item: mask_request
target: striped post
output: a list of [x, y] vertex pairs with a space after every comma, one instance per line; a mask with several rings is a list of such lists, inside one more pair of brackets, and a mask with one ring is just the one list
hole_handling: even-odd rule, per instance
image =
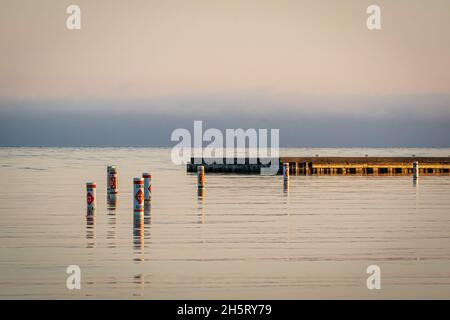
[[284, 162], [283, 165], [283, 180], [285, 181], [289, 180], [289, 164], [288, 162]]
[[87, 184], [86, 182], [86, 192], [87, 208], [88, 212], [91, 212], [95, 210], [96, 206], [96, 183], [92, 182], [88, 182]]
[[107, 169], [107, 194], [109, 195], [113, 195], [118, 194], [118, 175], [117, 168], [114, 166], [108, 166]]
[[134, 178], [133, 183], [133, 196], [134, 208], [134, 212], [143, 212], [144, 210], [144, 182], [143, 178]]
[[204, 166], [199, 166], [197, 167], [198, 183], [198, 188], [204, 188], [204, 177], [205, 175]]
[[145, 202], [149, 202], [151, 200], [152, 186], [152, 178], [151, 174], [147, 173], [143, 173], [144, 185], [144, 200]]

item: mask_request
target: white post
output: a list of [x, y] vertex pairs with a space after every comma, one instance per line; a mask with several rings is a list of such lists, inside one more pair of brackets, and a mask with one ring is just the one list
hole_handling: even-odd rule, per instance
[[144, 182], [143, 178], [134, 178], [133, 183], [133, 191], [134, 189], [133, 196], [134, 208], [134, 212], [143, 212], [144, 210]]
[[413, 177], [414, 179], [418, 179], [419, 175], [419, 166], [418, 162], [414, 162], [413, 165]]
[[205, 176], [204, 166], [197, 166], [198, 183], [198, 188], [204, 188], [204, 174]]
[[90, 182], [86, 183], [87, 210], [90, 212], [95, 210], [96, 206], [96, 183], [92, 182]]
[[143, 173], [144, 185], [144, 201], [148, 202], [151, 200], [152, 186], [152, 177], [150, 173]]

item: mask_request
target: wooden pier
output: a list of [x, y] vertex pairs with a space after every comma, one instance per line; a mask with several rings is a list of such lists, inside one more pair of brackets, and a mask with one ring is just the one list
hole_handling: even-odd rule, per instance
[[[283, 163], [289, 163], [290, 175], [413, 175], [413, 163], [418, 161], [419, 171], [419, 175], [450, 175], [450, 157], [279, 157], [279, 165], [278, 174], [282, 174], [282, 169]], [[219, 159], [202, 159], [202, 161], [195, 161], [191, 157], [191, 162], [187, 164], [187, 172], [196, 172], [199, 164], [203, 165], [205, 172], [210, 173], [254, 174], [260, 174], [262, 167], [269, 167], [266, 162], [259, 159], [249, 158]]]

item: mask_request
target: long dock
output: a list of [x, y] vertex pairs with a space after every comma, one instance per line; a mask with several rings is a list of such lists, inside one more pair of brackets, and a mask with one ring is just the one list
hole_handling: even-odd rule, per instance
[[[409, 175], [413, 174], [413, 163], [418, 161], [419, 171], [419, 175], [450, 175], [450, 157], [280, 157], [278, 174], [282, 174], [282, 169], [283, 163], [289, 163], [289, 166], [291, 175]], [[262, 159], [248, 158], [220, 159], [202, 159], [201, 162], [191, 158], [191, 162], [187, 164], [187, 172], [196, 172], [199, 165], [203, 165], [205, 172], [210, 173], [254, 174], [260, 174], [262, 167], [268, 167]]]

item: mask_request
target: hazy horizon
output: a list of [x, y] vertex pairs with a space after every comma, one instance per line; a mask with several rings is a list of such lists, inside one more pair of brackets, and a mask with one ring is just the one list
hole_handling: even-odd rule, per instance
[[337, 2], [289, 0], [245, 1], [150, 1], [136, 0], [126, 3], [114, 0], [76, 1], [81, 9], [81, 30], [68, 30], [65, 25], [66, 9], [73, 1], [44, 0], [40, 1], [4, 0], [0, 13], [0, 40], [3, 46], [0, 61], [0, 146], [171, 146], [170, 133], [178, 127], [191, 129], [194, 120], [203, 120], [207, 128], [280, 128], [280, 146], [353, 147], [450, 147], [450, 2], [442, 0], [423, 1], [417, 0], [375, 1], [381, 7], [382, 30], [369, 31], [366, 26], [366, 9], [373, 1], [346, 0]]
[[[264, 102], [245, 100], [246, 110], [242, 110], [242, 101], [221, 99], [202, 99], [203, 103], [209, 103], [211, 107], [206, 109], [194, 98], [184, 98], [182, 106], [190, 106], [171, 112], [163, 112], [164, 106], [170, 109], [178, 109], [176, 99], [165, 99], [149, 101], [111, 101], [93, 100], [91, 109], [86, 101], [70, 101], [70, 110], [61, 108], [59, 101], [0, 101], [0, 146], [170, 146], [175, 144], [170, 141], [172, 131], [177, 128], [185, 128], [193, 132], [193, 120], [203, 120], [204, 130], [211, 128], [227, 129], [247, 128], [280, 128], [280, 147], [450, 147], [450, 117], [449, 110], [446, 106], [450, 98], [426, 96], [400, 99], [372, 98], [333, 98], [334, 104], [340, 108], [328, 108], [328, 102], [320, 96], [304, 102], [297, 108], [304, 111], [293, 114], [288, 104], [278, 106], [274, 104], [272, 109], [263, 113], [258, 112], [258, 103]], [[369, 115], [362, 112], [358, 114], [345, 109], [349, 100], [364, 103], [366, 108], [374, 110]], [[433, 112], [427, 112], [427, 101], [433, 101], [435, 107]], [[145, 109], [146, 105], [155, 105], [154, 109]], [[231, 104], [224, 110], [222, 104]], [[309, 109], [309, 104], [314, 104], [314, 108]]]

